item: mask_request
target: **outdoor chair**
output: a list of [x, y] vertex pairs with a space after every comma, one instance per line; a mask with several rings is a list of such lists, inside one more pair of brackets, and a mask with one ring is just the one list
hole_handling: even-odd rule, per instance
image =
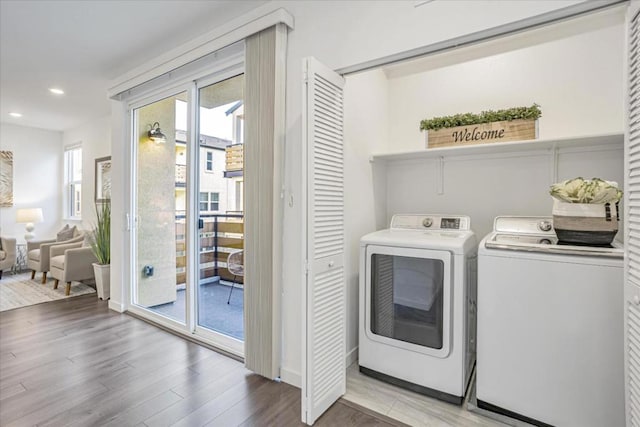
[[229, 304], [232, 293], [238, 277], [244, 277], [244, 260], [243, 251], [238, 251], [229, 255], [227, 262], [227, 268], [230, 273], [234, 275], [231, 289], [228, 298], [227, 304]]

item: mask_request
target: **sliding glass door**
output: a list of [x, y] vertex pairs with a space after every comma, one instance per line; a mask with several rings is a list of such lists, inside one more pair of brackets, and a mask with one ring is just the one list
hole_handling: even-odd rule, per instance
[[244, 351], [244, 196], [243, 179], [244, 107], [244, 76], [240, 69], [187, 84], [181, 89], [132, 107], [132, 127], [134, 192], [133, 197], [135, 224], [132, 244], [135, 256], [131, 265], [133, 280], [131, 296], [132, 311], [180, 332], [185, 333], [239, 355]]

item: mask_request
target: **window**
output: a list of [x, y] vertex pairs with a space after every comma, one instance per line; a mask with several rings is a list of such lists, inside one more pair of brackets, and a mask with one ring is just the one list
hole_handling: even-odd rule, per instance
[[79, 146], [65, 147], [64, 162], [64, 214], [65, 218], [70, 218], [81, 219], [82, 188], [82, 148]]
[[237, 115], [239, 116], [235, 116], [235, 134], [234, 132], [235, 139], [234, 143], [243, 143], [244, 141], [244, 116], [242, 115]]
[[206, 166], [205, 168], [207, 172], [212, 172], [213, 170], [213, 152], [211, 151], [207, 151], [206, 154]]
[[200, 211], [219, 211], [219, 193], [209, 192], [211, 193], [205, 192], [200, 192]]
[[213, 211], [218, 211], [219, 209], [219, 193], [210, 193], [210, 210]]
[[202, 211], [207, 211], [208, 209], [208, 193], [201, 192], [200, 195], [200, 205], [199, 209], [202, 213]]

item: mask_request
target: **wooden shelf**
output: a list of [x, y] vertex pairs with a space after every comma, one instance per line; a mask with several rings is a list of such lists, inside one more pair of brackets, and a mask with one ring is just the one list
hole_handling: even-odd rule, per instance
[[426, 149], [402, 152], [374, 154], [371, 158], [372, 161], [395, 161], [440, 158], [456, 156], [481, 155], [486, 155], [535, 151], [550, 151], [571, 148], [579, 149], [600, 148], [605, 146], [617, 149], [622, 149], [624, 144], [624, 133], [619, 133], [549, 139], [542, 139], [464, 146]]

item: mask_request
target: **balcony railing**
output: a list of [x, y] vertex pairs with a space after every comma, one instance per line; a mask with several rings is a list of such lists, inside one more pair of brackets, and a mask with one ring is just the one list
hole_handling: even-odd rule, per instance
[[[244, 248], [244, 223], [242, 214], [202, 214], [200, 218], [199, 243], [200, 252], [199, 256], [200, 268], [199, 278], [200, 282], [212, 281], [216, 277], [226, 280], [233, 280], [234, 276], [227, 269], [227, 259], [230, 254]], [[177, 213], [176, 218], [176, 283], [180, 285], [186, 283], [186, 228], [184, 215]], [[243, 277], [236, 277], [236, 283], [243, 283]]]

